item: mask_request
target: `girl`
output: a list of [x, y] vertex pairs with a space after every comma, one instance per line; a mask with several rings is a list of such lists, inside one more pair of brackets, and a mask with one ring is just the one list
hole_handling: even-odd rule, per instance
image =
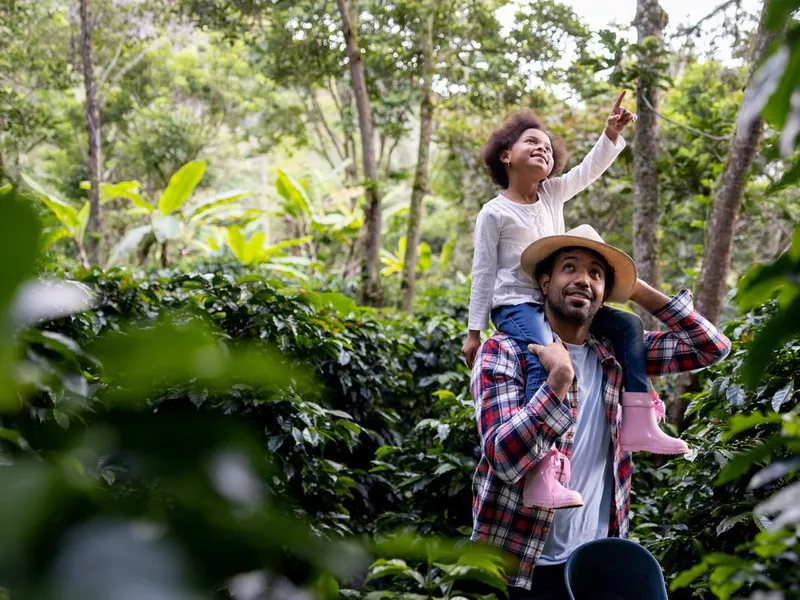
[[[529, 401], [548, 375], [526, 347], [530, 343], [545, 345], [553, 341], [549, 326], [545, 323], [541, 291], [520, 268], [520, 255], [527, 246], [540, 237], [564, 233], [563, 204], [596, 180], [613, 162], [626, 145], [619, 133], [637, 116], [621, 106], [625, 94], [623, 90], [614, 103], [603, 134], [581, 163], [566, 174], [558, 177], [566, 162], [566, 152], [563, 142], [551, 135], [531, 110], [514, 113], [493, 132], [483, 152], [483, 160], [493, 181], [501, 188], [500, 194], [481, 208], [476, 225], [469, 317], [469, 332], [462, 348], [467, 364], [471, 369], [480, 343], [480, 332], [488, 328], [490, 315], [497, 329], [508, 334], [519, 344], [527, 359], [526, 397]], [[626, 393], [634, 393], [654, 404], [661, 401], [651, 397], [646, 373], [642, 321], [635, 313], [603, 306], [592, 328], [592, 333], [610, 338], [623, 369], [623, 385]], [[640, 443], [628, 449], [664, 452], [663, 444], [657, 447]], [[684, 454], [688, 449], [680, 439], [667, 453]]]

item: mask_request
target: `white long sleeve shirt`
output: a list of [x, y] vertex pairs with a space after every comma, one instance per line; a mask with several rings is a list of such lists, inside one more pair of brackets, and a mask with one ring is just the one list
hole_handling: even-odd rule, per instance
[[543, 298], [540, 290], [534, 288], [532, 279], [520, 269], [520, 257], [526, 247], [541, 237], [565, 233], [563, 205], [597, 179], [613, 162], [626, 145], [624, 140], [620, 135], [615, 145], [604, 133], [581, 163], [562, 176], [542, 181], [538, 189], [538, 200], [532, 204], [520, 204], [499, 195], [483, 206], [477, 218], [474, 239], [474, 251], [468, 328], [472, 330], [488, 329], [490, 312], [493, 308], [533, 302], [542, 304]]

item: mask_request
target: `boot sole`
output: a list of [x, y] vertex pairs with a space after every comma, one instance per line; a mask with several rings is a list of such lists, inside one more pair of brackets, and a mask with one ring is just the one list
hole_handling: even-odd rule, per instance
[[565, 509], [582, 507], [585, 505], [582, 503], [578, 504], [574, 504], [562, 505], [552, 507], [557, 510], [560, 509]]
[[527, 508], [533, 508], [550, 509], [554, 510], [563, 509], [583, 507], [585, 505], [582, 503], [578, 504], [567, 504], [554, 506], [536, 505], [529, 505], [531, 506], [523, 505]]
[[663, 455], [680, 456], [688, 454], [688, 450], [685, 452], [676, 452], [659, 450], [655, 450], [647, 448], [635, 447], [626, 446], [621, 444], [620, 447], [623, 451], [628, 452], [647, 452], [655, 454]]

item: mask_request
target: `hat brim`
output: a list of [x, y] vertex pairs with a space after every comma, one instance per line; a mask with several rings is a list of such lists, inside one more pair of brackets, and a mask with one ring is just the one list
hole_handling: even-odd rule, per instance
[[535, 271], [537, 264], [558, 250], [567, 247], [581, 247], [593, 250], [605, 258], [609, 265], [614, 269], [615, 279], [613, 287], [606, 297], [606, 301], [621, 303], [627, 302], [633, 292], [637, 279], [637, 268], [632, 258], [624, 252], [607, 244], [582, 237], [570, 235], [555, 235], [541, 238], [531, 244], [523, 251], [520, 262], [522, 271], [532, 278], [535, 289], [539, 289], [539, 284], [535, 277]]

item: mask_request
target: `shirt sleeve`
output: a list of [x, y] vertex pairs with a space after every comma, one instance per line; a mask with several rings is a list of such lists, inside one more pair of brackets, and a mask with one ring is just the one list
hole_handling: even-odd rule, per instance
[[655, 332], [645, 331], [645, 341], [647, 356], [647, 370], [649, 376], [655, 376], [693, 370], [709, 366], [724, 359], [731, 351], [731, 342], [723, 333], [694, 308], [691, 293], [687, 290], [682, 290], [654, 315], [667, 327], [669, 331]]
[[611, 165], [626, 145], [625, 140], [619, 135], [616, 144], [609, 139], [604, 131], [593, 148], [584, 158], [581, 163], [562, 176], [544, 180], [543, 185], [547, 190], [552, 202], [556, 204], [562, 204], [569, 200], [582, 191], [601, 176]]
[[484, 207], [479, 213], [476, 224], [474, 238], [474, 251], [468, 325], [469, 330], [486, 330], [489, 325], [489, 315], [491, 310], [497, 272], [498, 247], [500, 234], [499, 225], [499, 216]]
[[491, 467], [500, 479], [510, 484], [518, 482], [532, 466], [540, 460], [560, 437], [566, 433], [572, 424], [572, 414], [566, 403], [559, 399], [548, 383], [544, 382], [528, 402], [525, 397], [525, 372], [511, 340], [493, 337], [483, 344], [476, 359], [471, 378], [471, 390], [476, 406], [476, 417], [481, 443], [481, 448]]

